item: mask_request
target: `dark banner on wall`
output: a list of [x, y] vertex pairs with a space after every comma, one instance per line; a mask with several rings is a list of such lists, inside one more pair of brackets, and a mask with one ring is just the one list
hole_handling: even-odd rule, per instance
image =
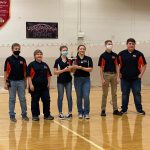
[[10, 0], [0, 0], [0, 27], [2, 27], [8, 20], [10, 16], [9, 12], [10, 14]]
[[48, 22], [50, 23], [46, 22], [26, 22], [26, 38], [44, 38], [57, 39], [58, 37], [58, 23]]

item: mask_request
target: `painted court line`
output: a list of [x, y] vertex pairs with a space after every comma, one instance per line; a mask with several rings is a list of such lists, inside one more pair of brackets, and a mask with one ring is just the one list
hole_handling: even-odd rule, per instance
[[[90, 140], [84, 137], [72, 130], [58, 122], [59, 121], [54, 120], [54, 124], [55, 123], [63, 128], [68, 131], [82, 139], [90, 144], [100, 150], [105, 150], [105, 149], [96, 144]], [[31, 109], [31, 106], [29, 105], [26, 106]]]

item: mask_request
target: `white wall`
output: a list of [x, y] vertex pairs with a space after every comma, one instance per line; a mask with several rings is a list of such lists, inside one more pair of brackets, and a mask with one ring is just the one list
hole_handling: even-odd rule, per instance
[[[55, 57], [59, 54], [58, 48], [61, 43], [68, 43], [73, 50], [75, 51], [76, 48], [75, 43], [77, 43], [77, 34], [79, 29], [81, 24], [81, 29], [85, 34], [84, 42], [90, 47], [88, 50], [88, 54], [90, 54], [94, 57], [97, 57], [99, 50], [93, 50], [93, 44], [99, 45], [98, 48], [102, 48], [103, 42], [107, 39], [111, 39], [115, 42], [122, 42], [118, 44], [120, 44], [124, 41], [129, 37], [134, 37], [138, 41], [140, 41], [140, 46], [142, 41], [146, 41], [150, 46], [150, 36], [149, 32], [150, 20], [150, 0], [81, 0], [81, 23], [80, 25], [79, 18], [79, 4], [80, 0], [11, 0], [11, 17], [8, 23], [4, 27], [0, 29], [0, 50], [0, 56], [3, 57], [7, 56], [9, 53], [9, 46], [14, 42], [18, 42], [24, 44], [22, 50], [24, 55], [28, 56], [26, 57], [32, 56], [32, 53], [35, 48], [39, 48], [44, 49], [46, 56]], [[26, 39], [26, 35], [25, 30], [26, 21], [40, 21], [59, 22], [59, 38], [55, 40], [54, 39], [48, 40], [44, 39], [40, 40], [30, 39]], [[150, 52], [146, 48], [142, 47], [144, 52], [150, 56]], [[120, 46], [123, 48], [125, 46]], [[57, 46], [50, 46], [55, 45]]]

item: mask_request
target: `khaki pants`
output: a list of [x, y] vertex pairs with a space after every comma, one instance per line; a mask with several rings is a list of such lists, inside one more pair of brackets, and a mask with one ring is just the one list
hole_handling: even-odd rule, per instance
[[106, 73], [104, 73], [104, 78], [106, 82], [106, 84], [104, 85], [102, 85], [103, 94], [102, 95], [102, 102], [101, 109], [104, 110], [105, 110], [106, 106], [108, 93], [109, 85], [110, 83], [111, 87], [111, 93], [112, 97], [113, 111], [114, 111], [118, 109], [117, 104], [117, 93], [116, 95], [117, 89], [117, 79], [116, 74]]

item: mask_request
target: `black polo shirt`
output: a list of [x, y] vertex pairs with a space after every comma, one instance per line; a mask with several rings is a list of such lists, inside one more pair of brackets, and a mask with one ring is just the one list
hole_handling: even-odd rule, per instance
[[[72, 81], [72, 77], [70, 73], [71, 72], [64, 72], [60, 74], [57, 76], [57, 83], [67, 83]], [[60, 70], [62, 70], [67, 67], [69, 66], [69, 64], [68, 57], [66, 61], [67, 62], [63, 62], [61, 56], [59, 58], [55, 60], [54, 68], [56, 68]]]
[[16, 57], [13, 55], [9, 57], [8, 57], [5, 62], [4, 67], [4, 71], [6, 71], [8, 76], [8, 80], [18, 81], [20, 80], [24, 80], [26, 76], [26, 67], [27, 69], [26, 60], [22, 57], [20, 56]]
[[[83, 66], [81, 67], [90, 68], [88, 67], [93, 68], [93, 63], [92, 58], [88, 56], [84, 56], [82, 60], [79, 56], [80, 55], [77, 55], [77, 59], [76, 62], [78, 66]], [[74, 74], [75, 77], [90, 77], [90, 73], [86, 71], [79, 69], [77, 69]]]
[[48, 84], [48, 77], [52, 76], [51, 72], [48, 65], [44, 62], [40, 62], [34, 61], [30, 63], [27, 68], [27, 77], [31, 77], [33, 85], [34, 85], [35, 89], [40, 90], [46, 89]]
[[105, 52], [100, 55], [98, 63], [98, 66], [102, 67], [104, 72], [114, 72], [115, 74], [116, 70], [116, 65], [118, 65], [117, 56], [117, 54], [111, 51], [109, 54], [106, 50]]
[[121, 67], [120, 72], [122, 74], [122, 78], [124, 78], [128, 80], [133, 80], [137, 79], [139, 74], [140, 74], [141, 71], [140, 70], [141, 66], [144, 66], [146, 63], [145, 57], [144, 56], [140, 51], [136, 50], [134, 50], [131, 54], [127, 49], [122, 51], [118, 54], [119, 62]]

